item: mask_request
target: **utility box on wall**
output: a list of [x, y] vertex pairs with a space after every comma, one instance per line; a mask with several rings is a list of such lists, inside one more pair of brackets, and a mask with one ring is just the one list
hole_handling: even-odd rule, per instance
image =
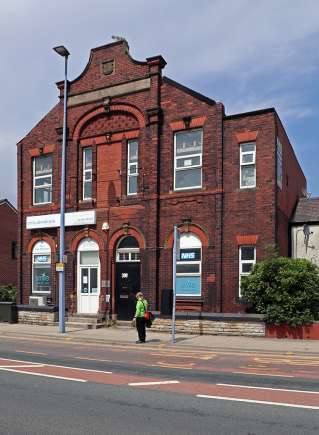
[[173, 299], [173, 290], [171, 289], [163, 289], [161, 293], [161, 310], [160, 310], [162, 315], [166, 315], [168, 316], [172, 315]]

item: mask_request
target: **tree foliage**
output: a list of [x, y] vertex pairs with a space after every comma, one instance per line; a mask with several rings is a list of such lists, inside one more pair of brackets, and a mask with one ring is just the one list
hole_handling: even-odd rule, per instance
[[0, 286], [0, 302], [16, 302], [16, 300], [17, 292], [15, 287], [11, 285], [8, 285], [4, 286]]
[[257, 264], [250, 275], [242, 279], [241, 289], [244, 300], [253, 304], [255, 311], [265, 315], [265, 321], [270, 324], [287, 324], [293, 326], [312, 323], [319, 319], [319, 268], [315, 265], [307, 260], [303, 259], [294, 259], [282, 257], [273, 257]]

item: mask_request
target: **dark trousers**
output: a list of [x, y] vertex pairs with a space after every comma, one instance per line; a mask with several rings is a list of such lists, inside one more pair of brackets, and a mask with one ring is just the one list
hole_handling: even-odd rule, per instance
[[140, 341], [145, 342], [146, 334], [145, 318], [143, 317], [137, 317], [136, 320], [136, 328], [138, 333], [138, 337]]

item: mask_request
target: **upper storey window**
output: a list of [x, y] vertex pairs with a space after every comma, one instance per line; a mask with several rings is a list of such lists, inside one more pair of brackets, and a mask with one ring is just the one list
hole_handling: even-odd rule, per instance
[[203, 132], [201, 128], [196, 130], [186, 131], [175, 133], [174, 138], [174, 190], [181, 190], [185, 189], [198, 188], [202, 187], [202, 152]]
[[282, 174], [283, 176], [282, 169], [282, 164], [283, 160], [282, 155], [282, 145], [278, 138], [277, 137], [276, 156], [277, 175], [277, 184], [282, 190]]
[[52, 155], [45, 155], [43, 156], [35, 157], [33, 160], [33, 205], [52, 203], [52, 172], [53, 162]]
[[83, 200], [88, 200], [92, 198], [92, 148], [84, 148], [83, 151]]
[[127, 166], [127, 195], [132, 195], [137, 194], [138, 188], [138, 140], [130, 140], [128, 143], [128, 148], [127, 153], [128, 151]]
[[247, 143], [242, 143], [240, 147], [240, 188], [252, 188], [256, 187], [256, 146], [255, 142], [251, 142]]

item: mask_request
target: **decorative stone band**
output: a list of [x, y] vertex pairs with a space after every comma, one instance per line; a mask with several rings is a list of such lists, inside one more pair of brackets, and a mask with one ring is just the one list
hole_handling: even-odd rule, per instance
[[78, 95], [69, 96], [68, 101], [68, 107], [95, 102], [106, 98], [115, 97], [137, 92], [150, 89], [151, 83], [151, 78], [145, 78], [138, 80], [134, 81], [113, 86], [103, 88], [98, 90], [86, 92]]

